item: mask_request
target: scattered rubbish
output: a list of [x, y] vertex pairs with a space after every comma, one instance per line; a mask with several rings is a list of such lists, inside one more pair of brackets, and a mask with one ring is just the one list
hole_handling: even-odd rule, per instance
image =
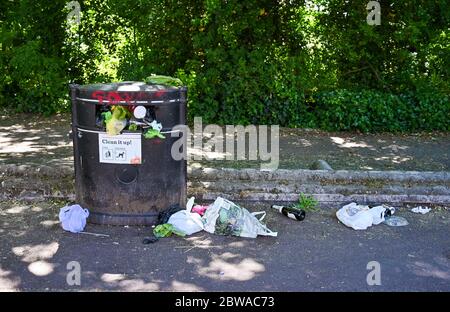
[[110, 235], [104, 234], [95, 233], [83, 231], [78, 233], [83, 234], [90, 235], [100, 237], [110, 237]]
[[183, 85], [182, 81], [180, 79], [171, 77], [169, 76], [157, 75], [153, 75], [146, 78], [145, 81], [148, 84], [155, 84], [166, 85], [170, 86], [179, 87]]
[[[255, 238], [259, 235], [270, 236], [276, 237], [277, 233], [270, 230], [263, 224], [261, 222], [264, 218], [266, 214], [265, 212], [259, 212], [251, 213], [247, 210], [219, 196], [215, 201], [206, 211], [203, 217], [204, 230], [210, 233], [221, 235], [230, 235], [244, 237]], [[261, 214], [263, 215], [258, 220], [256, 216]]]
[[397, 216], [389, 216], [391, 217], [387, 217], [385, 221], [383, 223], [389, 226], [399, 227], [400, 226], [405, 226], [409, 224], [407, 220], [405, 218]]
[[142, 242], [144, 244], [152, 244], [158, 241], [159, 239], [160, 238], [154, 236], [152, 237], [144, 238]]
[[276, 205], [272, 205], [271, 207], [289, 218], [293, 219], [294, 220], [301, 221], [305, 219], [305, 215], [306, 215], [305, 211], [300, 209], [282, 206]]
[[153, 129], [159, 131], [163, 130], [162, 129], [162, 124], [157, 122], [158, 121], [154, 120], [149, 124], [152, 128]]
[[387, 216], [392, 216], [395, 211], [395, 208], [384, 205], [380, 206], [378, 206], [370, 208], [369, 211], [371, 214], [373, 218], [373, 225], [377, 225], [383, 222]]
[[109, 115], [105, 115], [106, 132], [110, 135], [116, 135], [120, 134], [123, 129], [127, 126], [127, 118], [131, 117], [130, 116], [130, 113], [125, 107], [116, 105], [117, 106], [112, 106], [111, 111], [112, 109], [112, 115], [109, 119]]
[[171, 224], [167, 223], [163, 224], [161, 224], [157, 226], [153, 229], [153, 233], [155, 237], [160, 238], [172, 236], [170, 235], [173, 234], [180, 236], [185, 236], [185, 233], [181, 231], [176, 228]]
[[134, 117], [137, 119], [144, 119], [147, 114], [147, 109], [143, 106], [138, 106], [134, 108], [133, 113]]
[[378, 206], [371, 208], [365, 205], [359, 205], [353, 202], [349, 204], [344, 206], [336, 212], [336, 216], [343, 224], [356, 230], [364, 230], [373, 225], [377, 225], [385, 221], [385, 216], [390, 216], [395, 213], [395, 208], [386, 205]]
[[180, 205], [176, 204], [172, 205], [165, 210], [160, 212], [158, 216], [158, 220], [156, 225], [163, 224], [167, 223], [171, 215], [179, 211], [184, 210]]
[[417, 207], [416, 207], [412, 209], [411, 208], [411, 212], [416, 213], [425, 214], [431, 211], [431, 208], [419, 206]]
[[191, 197], [188, 201], [186, 205], [186, 209], [191, 211], [197, 213], [202, 216], [205, 214], [206, 209], [210, 208], [209, 207], [209, 205], [195, 205], [195, 197]]
[[150, 107], [146, 108], [145, 106], [132, 106], [113, 105], [109, 106], [103, 106], [97, 114], [96, 121], [96, 125], [101, 128], [105, 127], [108, 135], [117, 135], [121, 134], [123, 130], [127, 130], [135, 132], [141, 129], [144, 137], [148, 139], [156, 138], [165, 139], [165, 137], [161, 132], [162, 128], [162, 124], [156, 120], [155, 111]]
[[86, 220], [89, 215], [89, 210], [85, 209], [78, 205], [73, 205], [71, 206], [66, 206], [60, 209], [59, 218], [60, 221], [64, 230], [74, 233], [78, 233], [83, 231], [86, 224]]
[[148, 129], [146, 133], [144, 135], [145, 138], [148, 139], [156, 138], [157, 137], [161, 139], [165, 139], [165, 136], [159, 132], [162, 130], [162, 124], [157, 122], [158, 121], [154, 120], [148, 125], [152, 128], [150, 129]]
[[208, 208], [210, 206], [199, 205], [195, 205], [192, 209], [191, 211], [196, 213], [200, 215], [201, 216], [203, 216], [205, 212]]
[[99, 120], [106, 125], [111, 120], [112, 116], [112, 115], [111, 111], [106, 111], [101, 113], [102, 120]]
[[171, 215], [167, 223], [172, 224], [176, 228], [183, 232], [187, 235], [190, 235], [203, 230], [203, 224], [201, 216], [197, 213], [192, 213], [191, 211], [195, 198], [191, 197], [188, 201], [186, 205], [186, 209], [177, 212]]
[[138, 128], [137, 124], [133, 123], [129, 125], [129, 130], [132, 131], [137, 131], [138, 129]]
[[165, 139], [165, 137], [164, 135], [160, 133], [160, 131], [153, 129], [148, 129], [144, 135], [145, 138], [148, 139], [156, 138]]

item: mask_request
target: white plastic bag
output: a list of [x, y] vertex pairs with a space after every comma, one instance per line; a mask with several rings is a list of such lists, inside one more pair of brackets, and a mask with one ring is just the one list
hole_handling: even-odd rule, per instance
[[[218, 197], [215, 201], [205, 212], [203, 216], [204, 230], [210, 233], [221, 235], [231, 235], [243, 237], [255, 238], [259, 235], [276, 237], [277, 233], [272, 231], [260, 222], [264, 219], [266, 212], [259, 212], [251, 213], [247, 210], [238, 206], [232, 202], [220, 197]], [[263, 215], [258, 220], [256, 216], [261, 214]]]
[[70, 206], [66, 206], [60, 209], [59, 218], [60, 221], [64, 230], [74, 233], [82, 232], [86, 224], [86, 220], [89, 215], [89, 210], [85, 209], [78, 205], [74, 205]]
[[356, 230], [364, 230], [372, 225], [373, 218], [369, 211], [369, 207], [367, 206], [358, 205], [355, 203], [351, 203], [344, 206], [337, 211], [336, 216], [343, 224]]
[[364, 205], [359, 205], [353, 202], [349, 204], [344, 206], [336, 212], [336, 216], [343, 224], [356, 230], [364, 230], [373, 225], [377, 225], [385, 221], [386, 210], [390, 210], [391, 214], [395, 211], [393, 208], [383, 205], [374, 207], [369, 209], [369, 207]]
[[187, 235], [190, 235], [203, 230], [203, 224], [202, 219], [200, 215], [196, 213], [190, 213], [194, 202], [194, 197], [191, 197], [186, 206], [186, 210], [182, 210], [177, 212], [170, 216], [168, 223], [172, 225], [177, 229], [183, 232]]
[[385, 221], [385, 215], [386, 207], [382, 206], [377, 206], [370, 209], [369, 210], [372, 216], [372, 223], [373, 225], [377, 225]]

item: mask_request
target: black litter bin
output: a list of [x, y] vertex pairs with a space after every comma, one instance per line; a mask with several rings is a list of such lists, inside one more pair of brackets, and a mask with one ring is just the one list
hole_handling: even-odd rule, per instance
[[[93, 223], [115, 225], [150, 225], [155, 223], [159, 212], [174, 204], [185, 205], [186, 199], [186, 160], [175, 160], [171, 155], [172, 144], [182, 137], [182, 132], [178, 132], [179, 137], [172, 137], [173, 126], [186, 124], [186, 105], [187, 89], [183, 87], [174, 87], [163, 85], [146, 84], [141, 82], [122, 82], [118, 83], [83, 85], [70, 85], [72, 104], [72, 127], [74, 152], [76, 194], [77, 203], [90, 211], [89, 222]], [[132, 129], [128, 126], [118, 135], [108, 135], [101, 115], [119, 107], [127, 109], [130, 114], [138, 107], [144, 112], [147, 124], [154, 120], [162, 125], [161, 132], [166, 138], [144, 138], [143, 132], [149, 129], [148, 125]]]

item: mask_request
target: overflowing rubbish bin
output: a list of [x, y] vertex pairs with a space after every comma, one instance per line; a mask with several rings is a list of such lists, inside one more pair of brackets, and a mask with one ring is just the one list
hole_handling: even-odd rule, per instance
[[72, 125], [75, 171], [76, 202], [90, 210], [88, 222], [113, 225], [150, 225], [155, 223], [159, 212], [174, 204], [186, 205], [186, 159], [177, 160], [172, 157], [171, 150], [173, 143], [182, 138], [182, 131], [173, 136], [175, 125], [185, 125], [187, 88], [158, 84], [149, 84], [142, 82], [123, 82], [117, 83], [82, 85], [70, 84], [72, 107]]

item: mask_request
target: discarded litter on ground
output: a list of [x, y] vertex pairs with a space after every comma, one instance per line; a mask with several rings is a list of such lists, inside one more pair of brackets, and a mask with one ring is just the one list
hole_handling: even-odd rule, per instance
[[179, 211], [183, 210], [183, 209], [179, 204], [176, 204], [172, 205], [165, 210], [160, 212], [158, 215], [158, 220], [156, 224], [156, 225], [163, 224], [167, 223], [170, 217], [170, 216]]
[[409, 224], [407, 220], [405, 218], [397, 216], [389, 216], [391, 217], [387, 217], [385, 221], [383, 223], [389, 226], [397, 227], [401, 226], [405, 226]]
[[[215, 201], [206, 211], [203, 217], [204, 230], [210, 233], [221, 235], [229, 235], [252, 238], [255, 238], [259, 235], [276, 237], [277, 233], [270, 230], [265, 225], [260, 222], [265, 218], [266, 212], [257, 212], [251, 213], [247, 210], [224, 198], [218, 197]], [[262, 217], [256, 218], [257, 215], [262, 215]]]
[[157, 226], [153, 229], [153, 233], [155, 237], [159, 238], [168, 237], [172, 235], [173, 234], [184, 237], [186, 234], [173, 226], [172, 224], [164, 223], [166, 224], [161, 224]]
[[200, 215], [201, 216], [203, 216], [206, 210], [210, 206], [200, 205], [195, 205], [192, 209], [191, 211], [196, 213]]
[[60, 209], [59, 215], [59, 219], [64, 230], [74, 233], [78, 233], [83, 231], [86, 224], [86, 220], [89, 215], [88, 209], [84, 209], [79, 205], [72, 205], [70, 206], [66, 206]]
[[377, 225], [385, 221], [385, 216], [390, 216], [395, 213], [395, 208], [386, 205], [378, 206], [371, 208], [365, 205], [359, 205], [353, 202], [349, 204], [344, 206], [336, 212], [336, 216], [343, 224], [356, 230], [364, 230], [373, 225]]
[[290, 207], [281, 206], [277, 205], [272, 205], [271, 207], [289, 218], [290, 218], [297, 221], [303, 221], [305, 218], [306, 213], [304, 210], [296, 208]]
[[156, 242], [160, 239], [158, 237], [154, 236], [152, 237], [148, 237], [143, 239], [142, 243], [145, 244], [151, 244]]
[[412, 209], [411, 208], [411, 212], [416, 213], [425, 214], [431, 211], [431, 208], [419, 206], [417, 207], [416, 207]]
[[168, 223], [172, 225], [179, 230], [183, 232], [187, 235], [190, 235], [199, 232], [203, 230], [203, 226], [202, 217], [197, 213], [191, 212], [194, 203], [195, 197], [191, 197], [188, 202], [185, 210], [181, 210], [171, 215], [168, 221]]

